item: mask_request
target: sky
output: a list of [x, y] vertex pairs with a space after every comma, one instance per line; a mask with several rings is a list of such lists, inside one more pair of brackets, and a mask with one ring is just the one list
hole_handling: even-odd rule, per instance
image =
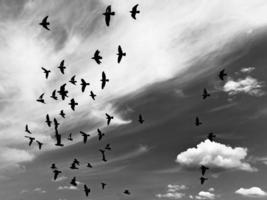
[[[230, 200], [267, 199], [267, 184], [266, 120], [267, 116], [266, 91], [267, 12], [267, 2], [263, 0], [164, 0], [160, 1], [152, 0], [57, 0], [0, 0], [0, 199], [9, 200], [44, 200], [48, 199], [65, 200], [88, 199], [132, 200], [141, 199], [153, 200], [168, 199], [225, 199]], [[59, 121], [59, 131], [63, 138], [64, 147], [55, 146], [54, 130], [45, 124], [45, 117], [48, 114]], [[50, 99], [53, 90], [57, 90], [65, 83], [70, 96], [64, 101]], [[24, 130], [27, 123], [35, 139], [45, 143], [40, 151], [35, 141], [30, 147]], [[116, 15], [112, 16], [110, 26], [106, 26], [103, 14], [109, 4]], [[200, 164], [210, 167], [204, 176], [209, 179], [201, 186], [199, 178], [201, 177]], [[57, 167], [63, 172], [55, 182], [50, 167], [52, 163], [56, 163]], [[107, 162], [102, 161], [99, 149], [103, 148], [110, 143], [112, 150], [106, 152]], [[90, 58], [98, 48], [103, 59], [100, 65]], [[119, 44], [126, 53], [121, 62], [117, 63], [117, 49]], [[103, 70], [110, 81], [102, 91], [100, 81]], [[140, 12], [134, 21], [129, 12], [136, 3]], [[50, 32], [43, 28], [38, 24], [48, 15]], [[81, 162], [80, 168], [74, 171], [69, 168], [75, 157]], [[83, 77], [89, 84], [84, 93], [81, 92], [80, 81]], [[73, 112], [68, 104], [73, 97], [79, 104]], [[90, 134], [88, 142], [83, 144], [80, 130]], [[57, 68], [64, 59], [66, 68], [64, 76]], [[113, 115], [114, 118], [107, 127], [105, 112]], [[77, 187], [70, 186], [70, 181], [75, 175], [79, 183]], [[83, 183], [92, 189], [87, 198], [83, 190]], [[223, 81], [219, 79], [218, 74], [224, 68], [227, 75]], [[98, 142], [97, 133], [98, 127], [106, 135]], [[205, 87], [211, 96], [203, 101], [202, 92]], [[46, 104], [37, 103], [36, 99], [43, 93]], [[52, 70], [47, 80], [41, 67]], [[76, 86], [69, 83], [70, 78], [75, 75], [78, 82]], [[214, 141], [207, 140], [207, 136], [212, 131], [216, 136]], [[138, 122], [139, 113], [145, 118], [143, 125]], [[202, 123], [199, 127], [194, 125], [197, 115]], [[59, 112], [63, 109], [67, 115], [65, 119], [60, 117]], [[91, 90], [97, 95], [95, 101], [89, 96]], [[71, 132], [73, 136], [73, 142], [66, 139]], [[105, 190], [101, 190], [101, 182], [107, 183]], [[132, 195], [122, 194], [127, 188]], [[85, 167], [89, 161], [94, 168]]]

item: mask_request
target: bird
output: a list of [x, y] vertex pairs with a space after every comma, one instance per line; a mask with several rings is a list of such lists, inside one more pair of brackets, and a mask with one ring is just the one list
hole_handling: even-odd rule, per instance
[[104, 71], [102, 73], [102, 79], [100, 80], [102, 83], [101, 87], [103, 90], [106, 84], [107, 81], [108, 83], [109, 79], [107, 79]]
[[211, 95], [207, 92], [206, 88], [204, 88], [202, 96], [204, 100], [205, 99]]
[[105, 113], [107, 121], [107, 125], [109, 125], [112, 119], [114, 119], [114, 117], [106, 113]]
[[81, 87], [82, 91], [83, 92], [84, 92], [86, 87], [87, 86], [91, 84], [89, 83], [88, 83], [83, 79], [81, 79], [81, 83], [82, 89]]
[[63, 147], [65, 145], [61, 143], [61, 135], [60, 134], [56, 134], [56, 139], [57, 143], [54, 145], [57, 146]]
[[79, 105], [77, 104], [79, 103], [75, 102], [74, 98], [72, 98], [69, 104], [70, 105], [72, 110], [75, 111], [75, 106]]
[[48, 70], [43, 67], [41, 69], [43, 70], [45, 74], [45, 78], [48, 79], [49, 74], [51, 71], [52, 70]]
[[66, 69], [66, 66], [64, 66], [64, 60], [63, 60], [59, 63], [61, 64], [57, 67], [59, 68], [61, 73], [64, 74], [64, 70]]
[[61, 110], [59, 114], [62, 118], [66, 118], [65, 117], [66, 113], [65, 115], [64, 110]]
[[97, 64], [101, 64], [102, 62], [101, 63], [102, 57], [101, 55], [100, 57], [100, 51], [97, 49], [94, 54], [94, 55], [91, 59], [95, 60]]
[[66, 87], [66, 83], [60, 86], [60, 90], [58, 92], [60, 95], [63, 101], [64, 100], [65, 100], [66, 97], [68, 97], [68, 91], [64, 88]]
[[209, 134], [207, 138], [211, 141], [211, 142], [215, 140], [213, 139], [217, 136], [212, 132], [210, 133]]
[[86, 196], [88, 197], [89, 194], [91, 190], [90, 191], [90, 187], [89, 189], [88, 187], [85, 183], [84, 186], [84, 191]]
[[123, 56], [127, 56], [126, 55], [125, 51], [124, 53], [120, 45], [118, 47], [118, 54], [117, 52], [118, 57], [117, 61], [119, 64]]
[[98, 136], [98, 140], [100, 141], [105, 134], [100, 131], [102, 130], [98, 129], [97, 128]]
[[76, 181], [76, 177], [73, 177], [70, 183], [72, 185], [76, 187], [78, 185]]
[[55, 129], [58, 129], [59, 125], [60, 125], [56, 118], [54, 118], [54, 125]]
[[137, 10], [138, 4], [136, 4], [132, 9], [130, 12], [131, 13], [131, 17], [136, 20], [136, 14], [139, 14], [140, 12], [141, 11]]
[[202, 177], [200, 178], [201, 184], [204, 184], [205, 181], [209, 179], [208, 178]]
[[87, 167], [90, 168], [92, 168], [92, 165], [89, 163], [87, 163]]
[[110, 151], [111, 149], [110, 144], [107, 144], [105, 147], [105, 149]]
[[90, 135], [82, 131], [80, 131], [80, 132], [83, 137], [83, 143], [85, 144], [87, 141], [87, 139]]
[[59, 174], [63, 172], [62, 171], [55, 169], [54, 171], [53, 169], [54, 176], [54, 180], [57, 180]]
[[96, 96], [93, 92], [94, 91], [90, 91], [90, 96], [91, 96], [94, 101]]
[[70, 167], [70, 169], [79, 169], [74, 162], [73, 162]]
[[52, 121], [51, 121], [48, 113], [46, 116], [46, 121], [45, 121], [49, 128], [50, 126], [51, 128]]
[[74, 158], [73, 163], [77, 164], [75, 165], [80, 165], [80, 161], [76, 158]]
[[123, 193], [127, 195], [130, 195], [130, 191], [126, 189], [126, 191], [125, 189]]
[[101, 186], [103, 190], [104, 190], [104, 189], [107, 184], [103, 182], [101, 182]]
[[71, 132], [68, 137], [68, 140], [73, 141], [72, 134]]
[[43, 98], [43, 97], [45, 93], [42, 93], [38, 99], [35, 101], [45, 104], [45, 102]]
[[33, 145], [32, 144], [35, 139], [34, 137], [32, 137], [26, 136], [24, 137], [29, 139], [29, 146]]
[[38, 145], [39, 150], [41, 150], [43, 143], [39, 142], [41, 141], [36, 140], [36, 142]]
[[110, 5], [108, 6], [107, 6], [106, 10], [103, 14], [105, 17], [105, 21], [107, 26], [109, 26], [111, 17], [112, 16], [116, 15], [115, 14], [114, 10], [112, 13], [111, 9], [111, 5]]
[[105, 150], [99, 149], [100, 153], [101, 151], [102, 157], [102, 161], [107, 162], [105, 155]]
[[221, 80], [224, 81], [224, 77], [228, 75], [225, 73], [225, 69], [224, 69], [220, 71], [218, 75]]
[[52, 94], [53, 95], [49, 96], [55, 100], [59, 100], [58, 99], [56, 95], [56, 91], [55, 89], [52, 93]]
[[57, 169], [57, 168], [55, 163], [52, 163], [50, 168], [53, 169]]
[[199, 117], [196, 117], [195, 120], [195, 124], [196, 126], [200, 126], [202, 123], [201, 121], [200, 123]]
[[76, 75], [72, 76], [71, 80], [69, 82], [73, 84], [74, 85], [76, 85], [77, 81], [75, 79], [76, 76], [74, 76]]
[[28, 134], [32, 134], [30, 130], [29, 129], [28, 124], [26, 124], [25, 127], [25, 132], [30, 133]]
[[206, 170], [210, 169], [209, 168], [203, 165], [201, 165], [200, 170], [201, 168], [201, 172], [204, 177]]
[[48, 26], [51, 24], [46, 20], [48, 20], [48, 16], [45, 16], [47, 17], [43, 18], [41, 23], [38, 24], [40, 25], [44, 28], [48, 30], [50, 30]]
[[139, 119], [138, 120], [140, 124], [144, 123], [144, 120], [141, 114], [139, 114]]

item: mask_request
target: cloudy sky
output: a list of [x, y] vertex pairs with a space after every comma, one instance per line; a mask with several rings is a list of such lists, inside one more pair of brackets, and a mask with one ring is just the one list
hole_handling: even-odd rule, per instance
[[[267, 107], [266, 95], [267, 7], [267, 0], [139, 0], [56, 0], [0, 0], [0, 199], [9, 200], [41, 200], [52, 199], [61, 200], [94, 199], [98, 200], [137, 199], [155, 200], [160, 199], [220, 199], [235, 200], [267, 198], [267, 174], [266, 129]], [[46, 113], [60, 122], [59, 131], [63, 138], [64, 147], [55, 147], [54, 129], [45, 124]], [[63, 101], [50, 98], [53, 91], [65, 83], [70, 97]], [[35, 142], [29, 148], [24, 125], [28, 124], [33, 136], [45, 144], [40, 152]], [[106, 27], [103, 13], [109, 4], [116, 13], [112, 18], [110, 26]], [[51, 163], [55, 163], [63, 173], [57, 181], [52, 180]], [[205, 175], [208, 179], [204, 186], [200, 184], [200, 165], [205, 165], [210, 168]], [[113, 150], [106, 153], [108, 162], [102, 162], [98, 149], [103, 148], [109, 143]], [[118, 44], [127, 53], [119, 65], [116, 56]], [[140, 11], [136, 21], [131, 18], [129, 11], [137, 3]], [[100, 65], [90, 58], [98, 48], [103, 58]], [[69, 170], [70, 165], [75, 157], [82, 163], [78, 171]], [[39, 24], [45, 16], [49, 16], [50, 31], [45, 30]], [[100, 82], [102, 70], [110, 80], [102, 91]], [[91, 84], [83, 94], [79, 85], [81, 77]], [[57, 67], [63, 58], [67, 68], [63, 76]], [[91, 135], [87, 144], [82, 144], [81, 130]], [[68, 104], [72, 97], [79, 103], [74, 113]], [[223, 82], [218, 77], [218, 72], [224, 68], [228, 75]], [[110, 126], [106, 125], [105, 112], [114, 116]], [[87, 184], [91, 189], [88, 199], [84, 195], [83, 184]], [[106, 134], [100, 142], [96, 136], [98, 127]], [[212, 95], [205, 100], [201, 98], [203, 87]], [[70, 186], [70, 181], [75, 175], [80, 184], [76, 187]], [[46, 80], [41, 66], [51, 70], [50, 77]], [[210, 131], [217, 135], [213, 143], [206, 138]], [[35, 101], [43, 92], [46, 104], [41, 104]], [[68, 82], [75, 74], [79, 84], [75, 86]], [[67, 117], [63, 120], [58, 114], [63, 108]], [[203, 124], [197, 127], [194, 123], [197, 115]], [[143, 115], [145, 121], [142, 125], [138, 121], [138, 114]], [[97, 96], [94, 102], [89, 95], [92, 90]], [[74, 139], [71, 143], [66, 139], [71, 132]], [[122, 194], [126, 188], [131, 192], [130, 196]], [[101, 182], [107, 183], [105, 190], [101, 190]], [[85, 167], [89, 161], [94, 168]]]

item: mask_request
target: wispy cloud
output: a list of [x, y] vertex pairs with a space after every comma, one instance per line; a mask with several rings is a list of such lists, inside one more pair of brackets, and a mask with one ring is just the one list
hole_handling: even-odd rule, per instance
[[61, 190], [77, 190], [78, 188], [74, 186], [70, 185], [72, 186], [60, 186], [56, 189]]
[[243, 73], [249, 73], [255, 70], [255, 67], [248, 67], [246, 68], [242, 68], [240, 71]]

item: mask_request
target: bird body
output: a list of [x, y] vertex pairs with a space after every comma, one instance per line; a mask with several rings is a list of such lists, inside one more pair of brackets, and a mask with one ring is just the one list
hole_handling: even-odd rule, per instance
[[132, 9], [130, 12], [131, 13], [131, 17], [136, 20], [136, 14], [139, 14], [140, 12], [141, 11], [137, 10], [138, 4], [136, 4]]
[[100, 54], [100, 51], [98, 50], [96, 50], [93, 57], [91, 59], [95, 60], [97, 64], [101, 64], [102, 62], [101, 63], [102, 57]]
[[73, 177], [70, 183], [72, 185], [76, 187], [78, 185], [76, 181], [76, 177]]
[[100, 80], [102, 83], [101, 87], [103, 90], [106, 84], [107, 81], [108, 83], [109, 79], [106, 78], [106, 76], [105, 72], [102, 72], [102, 79]]
[[107, 121], [107, 125], [109, 125], [112, 119], [114, 119], [114, 117], [106, 113], [105, 113]]
[[200, 168], [201, 170], [202, 176], [204, 176], [206, 171], [206, 170], [210, 169], [209, 168], [203, 165], [202, 164]]
[[30, 130], [29, 129], [28, 124], [26, 124], [25, 127], [25, 132], [30, 133], [28, 134], [32, 134]]
[[84, 186], [84, 191], [86, 196], [88, 196], [91, 191], [89, 187], [88, 189], [88, 187], [85, 183]]
[[43, 70], [45, 74], [45, 78], [48, 79], [49, 74], [51, 71], [52, 70], [48, 70], [43, 67], [41, 69]]
[[43, 98], [45, 93], [42, 93], [38, 99], [35, 101], [45, 104], [45, 102]]
[[65, 87], [66, 87], [66, 83], [64, 84], [61, 86], [60, 85], [60, 90], [58, 92], [62, 99], [63, 100], [65, 100], [66, 97], [68, 97], [68, 92]]
[[65, 115], [64, 110], [61, 110], [60, 113], [59, 113], [62, 118], [65, 118], [66, 113]]
[[90, 135], [82, 131], [80, 131], [80, 132], [83, 137], [83, 143], [85, 144], [87, 141], [87, 139]]
[[90, 91], [90, 96], [91, 96], [94, 101], [96, 96], [93, 92], [94, 91]]
[[98, 129], [97, 128], [98, 136], [98, 140], [100, 141], [105, 134], [100, 131], [102, 130]]
[[127, 56], [126, 55], [125, 51], [124, 53], [120, 45], [118, 47], [118, 54], [117, 52], [118, 57], [117, 62], [120, 63], [123, 56]]
[[209, 179], [208, 178], [202, 177], [200, 178], [201, 184], [204, 184], [205, 181]]
[[53, 95], [49, 96], [55, 100], [59, 100], [58, 99], [56, 95], [56, 91], [55, 89], [52, 93], [52, 94]]
[[74, 75], [69, 82], [73, 84], [74, 85], [76, 85], [77, 81], [75, 79], [76, 76]]
[[224, 69], [220, 71], [218, 75], [221, 80], [224, 81], [224, 77], [228, 75], [225, 73], [225, 69]]
[[144, 120], [141, 114], [139, 114], [139, 120], [138, 118], [139, 123], [142, 123], [140, 124], [144, 123]]
[[90, 83], [88, 83], [83, 79], [81, 79], [81, 83], [82, 89], [81, 87], [82, 91], [83, 92], [84, 92], [87, 85], [88, 87], [90, 85]]
[[41, 23], [39, 23], [42, 27], [48, 30], [50, 30], [48, 26], [51, 24], [48, 22], [48, 16], [44, 17], [46, 18], [43, 18]]
[[204, 100], [205, 99], [210, 96], [210, 95], [206, 89], [204, 88], [202, 96]]
[[64, 66], [64, 61], [63, 59], [58, 67], [59, 68], [61, 73], [64, 74], [64, 70], [66, 69], [66, 66]]
[[112, 16], [116, 15], [115, 14], [115, 12], [113, 11], [111, 11], [111, 5], [107, 6], [106, 10], [103, 14], [105, 17], [105, 21], [107, 26], [109, 26], [111, 17]]
[[63, 172], [61, 171], [56, 169], [53, 171], [54, 175], [54, 180], [57, 180], [59, 174]]
[[75, 106], [79, 105], [78, 104], [74, 99], [75, 98], [72, 98], [69, 104], [70, 105], [72, 110], [75, 111]]
[[195, 125], [198, 126], [199, 126], [203, 123], [201, 121], [200, 123], [199, 117], [196, 117], [195, 121]]
[[210, 134], [209, 132], [208, 138], [211, 142], [215, 140], [213, 139], [217, 137], [216, 136], [212, 131]]

